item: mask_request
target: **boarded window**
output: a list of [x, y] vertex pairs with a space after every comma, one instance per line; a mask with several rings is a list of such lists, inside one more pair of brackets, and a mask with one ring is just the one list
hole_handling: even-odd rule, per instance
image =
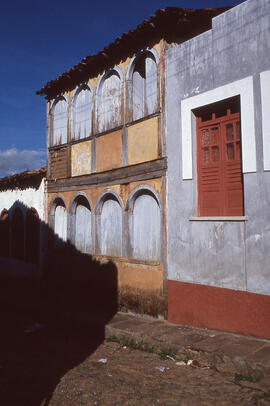
[[0, 216], [0, 257], [9, 257], [9, 215], [7, 210], [3, 209]]
[[136, 120], [153, 113], [157, 110], [157, 67], [152, 55], [149, 54], [141, 56], [136, 60], [132, 79], [132, 83], [133, 113], [133, 120]]
[[91, 126], [92, 104], [92, 95], [90, 89], [87, 87], [85, 87], [76, 95], [74, 100], [72, 112], [73, 125], [72, 138], [77, 140], [91, 136]]
[[122, 209], [119, 203], [116, 199], [110, 198], [104, 202], [102, 209], [101, 218], [100, 240], [100, 244], [101, 254], [115, 256], [121, 256], [122, 252]]
[[98, 122], [98, 131], [101, 132], [118, 127], [121, 123], [121, 81], [119, 76], [116, 71], [111, 71], [104, 81], [101, 87], [99, 96], [98, 105], [98, 114], [97, 118]]
[[139, 259], [156, 261], [160, 259], [160, 208], [155, 198], [148, 194], [142, 194], [135, 200], [133, 212], [133, 257]]
[[39, 217], [37, 211], [33, 208], [31, 208], [31, 209], [27, 211], [26, 218], [26, 261], [36, 264], [40, 263], [39, 262], [40, 237], [40, 222]]
[[243, 206], [243, 185], [242, 176], [241, 153], [240, 113], [233, 113], [228, 109], [226, 115], [217, 118], [214, 113], [211, 119], [207, 118], [204, 122], [201, 117], [197, 118], [198, 162], [198, 190], [199, 216], [242, 216], [244, 211]]
[[55, 211], [55, 215], [54, 222], [55, 222], [54, 226], [54, 230], [56, 237], [56, 245], [60, 238], [64, 243], [67, 239], [67, 216], [66, 209], [64, 205], [65, 204], [58, 204], [56, 207]]
[[12, 216], [11, 235], [12, 239], [11, 246], [11, 256], [14, 258], [22, 260], [24, 259], [24, 217], [22, 211], [18, 208], [16, 208], [13, 213]]
[[83, 201], [87, 199], [80, 198], [80, 199], [76, 207], [75, 216], [75, 245], [78, 250], [82, 252], [88, 253], [92, 252], [92, 220], [91, 211], [88, 202]]
[[52, 110], [52, 141], [53, 145], [58, 145], [63, 144], [67, 142], [67, 123], [68, 119], [67, 110], [67, 103], [64, 99], [60, 99], [54, 106]]

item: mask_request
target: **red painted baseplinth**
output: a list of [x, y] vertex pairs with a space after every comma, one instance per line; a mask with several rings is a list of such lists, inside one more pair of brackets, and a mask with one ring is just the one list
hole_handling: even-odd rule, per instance
[[226, 331], [270, 339], [270, 296], [251, 293], [202, 285], [172, 281], [168, 281], [168, 321], [172, 323], [179, 324], [188, 325]]

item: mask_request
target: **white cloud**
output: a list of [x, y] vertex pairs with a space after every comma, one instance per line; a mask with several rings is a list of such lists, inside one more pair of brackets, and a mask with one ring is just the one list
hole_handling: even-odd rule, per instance
[[28, 170], [37, 169], [46, 165], [46, 155], [44, 151], [40, 150], [24, 150], [20, 151], [15, 148], [12, 148], [4, 151], [0, 150], [0, 177], [3, 177]]

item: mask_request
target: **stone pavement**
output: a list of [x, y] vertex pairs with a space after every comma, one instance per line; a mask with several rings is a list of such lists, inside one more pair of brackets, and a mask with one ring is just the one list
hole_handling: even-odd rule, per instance
[[159, 320], [148, 317], [140, 316], [129, 313], [124, 313], [118, 312], [106, 327], [105, 332], [106, 338], [120, 339], [123, 341], [132, 339], [139, 343], [154, 348], [154, 352], [164, 351], [164, 353], [173, 354], [176, 360], [191, 361], [196, 365], [209, 366], [221, 372], [234, 372], [246, 376], [270, 376], [270, 340], [261, 339], [229, 333], [204, 329], [171, 324], [164, 320]]

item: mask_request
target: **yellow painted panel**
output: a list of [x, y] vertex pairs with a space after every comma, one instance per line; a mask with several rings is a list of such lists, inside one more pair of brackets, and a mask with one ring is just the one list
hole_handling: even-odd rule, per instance
[[158, 117], [153, 118], [148, 120], [143, 121], [128, 128], [128, 161], [129, 165], [143, 162], [152, 160], [158, 158]]
[[116, 131], [111, 133], [106, 134], [97, 138], [96, 147], [97, 172], [108, 170], [115, 168], [122, 167], [122, 138], [121, 131]]
[[91, 173], [91, 141], [86, 141], [84, 142], [72, 145], [71, 154], [71, 159], [72, 163], [71, 168], [72, 176], [78, 176]]

